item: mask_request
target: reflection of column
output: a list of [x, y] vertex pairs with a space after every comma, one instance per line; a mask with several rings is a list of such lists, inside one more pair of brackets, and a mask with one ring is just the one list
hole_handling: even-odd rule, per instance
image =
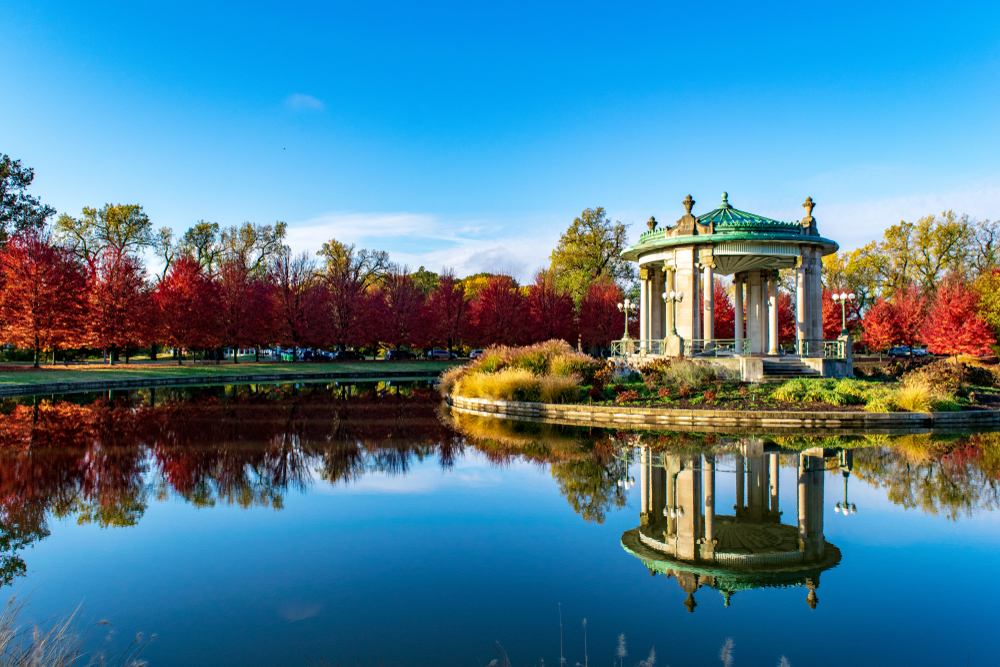
[[662, 466], [652, 466], [652, 453], [650, 453], [650, 494], [649, 498], [650, 506], [651, 523], [662, 520], [666, 503], [666, 471]]
[[704, 270], [704, 308], [703, 331], [703, 338], [710, 341], [714, 336], [714, 272], [711, 264], [706, 264]]
[[744, 492], [745, 468], [744, 457], [740, 454], [736, 454], [736, 504], [734, 508], [736, 517], [740, 517], [743, 513], [744, 503]]
[[772, 275], [768, 280], [769, 302], [768, 309], [769, 307], [769, 354], [778, 354], [779, 347], [778, 324], [778, 298], [777, 277]]
[[735, 295], [735, 338], [737, 342], [736, 349], [737, 353], [742, 354], [743, 350], [742, 341], [744, 338], [744, 313], [743, 284], [741, 279], [737, 277], [734, 283]]
[[825, 546], [823, 535], [823, 506], [824, 462], [822, 448], [812, 448], [801, 453], [799, 459], [798, 482], [798, 514], [799, 550], [803, 552], [803, 560], [807, 562], [821, 558], [824, 554]]
[[649, 490], [648, 471], [649, 473], [648, 448], [645, 446], [640, 446], [640, 491], [641, 505], [640, 522], [644, 527], [650, 523], [649, 510]]
[[780, 462], [778, 453], [773, 453], [768, 455], [770, 459], [770, 514], [773, 521], [780, 522], [779, 496], [779, 482]]
[[704, 494], [704, 524], [705, 528], [704, 541], [702, 548], [702, 557], [712, 561], [714, 557], [714, 548], [715, 544], [714, 531], [715, 456], [707, 453], [704, 457], [703, 472]]
[[676, 482], [677, 488], [678, 509], [677, 530], [677, 544], [676, 553], [677, 557], [683, 560], [694, 560], [698, 552], [698, 542], [701, 536], [701, 511], [702, 505], [701, 476], [696, 469], [700, 461], [701, 456], [696, 457], [686, 457], [683, 461], [683, 469], [678, 473]]
[[[676, 476], [680, 466], [677, 457], [670, 455], [667, 459], [668, 463], [666, 469], [666, 501], [668, 506], [673, 510], [677, 510], [677, 501]], [[668, 527], [667, 531], [668, 535], [672, 536], [676, 535], [677, 529], [677, 519], [675, 514], [668, 517]]]
[[756, 457], [748, 458], [747, 501], [748, 517], [752, 520], [758, 521], [762, 518], [761, 495], [761, 478], [762, 462], [760, 458]]

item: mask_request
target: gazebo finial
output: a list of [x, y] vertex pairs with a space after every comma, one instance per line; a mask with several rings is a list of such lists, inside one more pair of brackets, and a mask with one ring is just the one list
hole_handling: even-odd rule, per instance
[[651, 216], [648, 221], [647, 224], [649, 231], [653, 231], [656, 229], [657, 225], [657, 221], [656, 221], [654, 216]]
[[693, 207], [696, 202], [689, 193], [682, 203], [684, 206], [688, 215], [690, 215]]
[[722, 196], [722, 207], [727, 207], [729, 206], [728, 199], [728, 193], [723, 191]]
[[807, 210], [807, 216], [812, 216], [813, 209], [816, 205], [811, 198], [812, 197], [807, 197], [807, 198], [802, 206]]

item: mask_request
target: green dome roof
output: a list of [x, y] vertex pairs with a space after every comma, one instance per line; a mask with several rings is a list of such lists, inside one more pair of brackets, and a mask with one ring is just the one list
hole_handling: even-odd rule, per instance
[[715, 233], [757, 231], [771, 231], [801, 233], [801, 227], [799, 223], [795, 222], [786, 223], [736, 209], [728, 203], [728, 193], [723, 192], [722, 203], [718, 208], [697, 217], [698, 223], [702, 225], [714, 224]]

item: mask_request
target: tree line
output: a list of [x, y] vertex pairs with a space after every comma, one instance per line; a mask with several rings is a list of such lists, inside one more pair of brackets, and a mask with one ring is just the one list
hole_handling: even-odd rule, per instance
[[[387, 252], [363, 249], [331, 239], [316, 254], [293, 253], [285, 243], [286, 225], [245, 223], [230, 227], [200, 220], [177, 238], [169, 227], [156, 230], [140, 204], [107, 204], [100, 208], [85, 207], [77, 218], [64, 212], [49, 225], [56, 212], [25, 193], [34, 172], [3, 155], [2, 192], [5, 215], [0, 218], [0, 342], [32, 351], [36, 367], [46, 353], [79, 348], [105, 349], [111, 361], [147, 347], [154, 359], [158, 345], [178, 350], [181, 364], [184, 350], [260, 349], [274, 347], [336, 349], [357, 348], [376, 355], [379, 349], [484, 347], [495, 344], [523, 344], [557, 337], [600, 349], [624, 332], [617, 305], [633, 269], [618, 256], [625, 243], [624, 225], [609, 222], [603, 209], [586, 210], [553, 254], [553, 269], [540, 271], [529, 285], [521, 285], [510, 275], [478, 274], [460, 279], [451, 270], [414, 272], [390, 261]], [[144, 252], [154, 252], [163, 269], [151, 275], [141, 258]]]

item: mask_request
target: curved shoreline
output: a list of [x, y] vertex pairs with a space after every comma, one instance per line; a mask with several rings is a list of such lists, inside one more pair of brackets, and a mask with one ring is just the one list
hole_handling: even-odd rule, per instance
[[1000, 425], [1000, 411], [992, 410], [922, 413], [902, 412], [888, 413], [812, 411], [798, 413], [771, 411], [691, 410], [572, 404], [553, 404], [479, 399], [451, 396], [449, 401], [453, 409], [475, 415], [585, 427], [624, 427], [652, 430], [668, 427], [672, 430], [687, 431], [703, 431], [707, 428], [720, 432], [744, 433], [748, 428], [781, 431], [820, 430], [829, 435], [834, 431], [863, 432], [867, 434], [892, 434], [900, 431], [921, 432], [936, 428], [945, 428]]
[[262, 373], [141, 378], [42, 383], [0, 386], [0, 398], [53, 394], [83, 393], [114, 390], [153, 388], [176, 386], [252, 384], [266, 383], [284, 384], [292, 382], [317, 382], [325, 380], [356, 380], [360, 381], [373, 380], [434, 380], [440, 375], [440, 371], [373, 371], [367, 372], [345, 371], [325, 372], [275, 373]]

